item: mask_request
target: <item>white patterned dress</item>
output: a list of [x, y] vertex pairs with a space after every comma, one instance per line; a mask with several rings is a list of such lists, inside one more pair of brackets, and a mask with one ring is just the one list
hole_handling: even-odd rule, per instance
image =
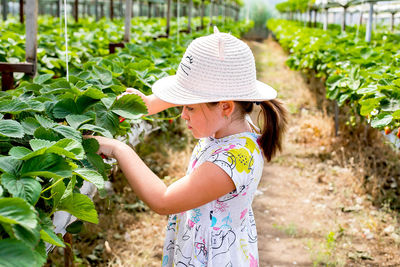
[[246, 266], [253, 267], [258, 266], [257, 232], [251, 204], [261, 177], [264, 162], [260, 148], [257, 142], [258, 135], [249, 132], [245, 132], [217, 139], [213, 138], [204, 138], [200, 139], [193, 152], [188, 168], [187, 175], [203, 163], [209, 161], [221, 167], [232, 179], [236, 187], [235, 191], [197, 208], [177, 214], [170, 215], [168, 222], [163, 254], [162, 266], [189, 266], [196, 267], [200, 266], [217, 267], [241, 267]]

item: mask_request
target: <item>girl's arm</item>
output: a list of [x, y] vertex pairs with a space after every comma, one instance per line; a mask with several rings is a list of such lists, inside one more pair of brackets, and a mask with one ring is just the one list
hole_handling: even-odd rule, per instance
[[129, 146], [117, 140], [98, 136], [92, 136], [100, 143], [100, 148], [98, 152], [117, 159], [120, 167], [133, 190], [150, 208], [159, 214], [174, 214], [198, 207], [216, 199], [234, 190], [235, 186], [228, 174], [215, 164], [208, 162], [202, 164], [189, 175], [182, 178], [167, 187], [147, 166]]
[[132, 93], [140, 96], [145, 103], [147, 107], [148, 111], [148, 115], [152, 115], [160, 112], [164, 110], [172, 107], [179, 106], [171, 103], [166, 102], [162, 100], [153, 94], [148, 96], [144, 95], [143, 93], [136, 89], [131, 88], [127, 88], [126, 92], [121, 95], [128, 94], [132, 94]]

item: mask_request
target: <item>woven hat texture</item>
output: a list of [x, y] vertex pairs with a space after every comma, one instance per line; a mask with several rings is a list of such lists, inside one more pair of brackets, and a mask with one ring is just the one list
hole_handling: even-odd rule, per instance
[[256, 70], [254, 57], [250, 49], [247, 44], [235, 37], [227, 33], [221, 33], [215, 28], [214, 33], [210, 35], [197, 38], [191, 42], [186, 51], [177, 70], [176, 75], [165, 77], [159, 80], [152, 86], [152, 90], [155, 95], [164, 101], [175, 104], [182, 105], [222, 101], [226, 100], [243, 101], [261, 101], [273, 99], [278, 95], [275, 90], [266, 84], [256, 80]]

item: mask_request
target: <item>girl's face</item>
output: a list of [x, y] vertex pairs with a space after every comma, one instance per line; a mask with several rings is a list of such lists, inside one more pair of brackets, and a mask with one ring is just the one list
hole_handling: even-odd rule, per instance
[[192, 132], [194, 137], [198, 139], [205, 137], [214, 137], [219, 138], [220, 133], [226, 123], [226, 119], [224, 117], [219, 105], [211, 106], [201, 103], [203, 104], [196, 104], [183, 106], [181, 117], [185, 120], [188, 127]]

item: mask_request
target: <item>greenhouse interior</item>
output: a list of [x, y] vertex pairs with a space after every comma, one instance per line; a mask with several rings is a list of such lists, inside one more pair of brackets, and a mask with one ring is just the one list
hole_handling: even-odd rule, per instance
[[400, 1], [356, 0], [0, 0], [0, 267], [111, 266], [400, 266]]

